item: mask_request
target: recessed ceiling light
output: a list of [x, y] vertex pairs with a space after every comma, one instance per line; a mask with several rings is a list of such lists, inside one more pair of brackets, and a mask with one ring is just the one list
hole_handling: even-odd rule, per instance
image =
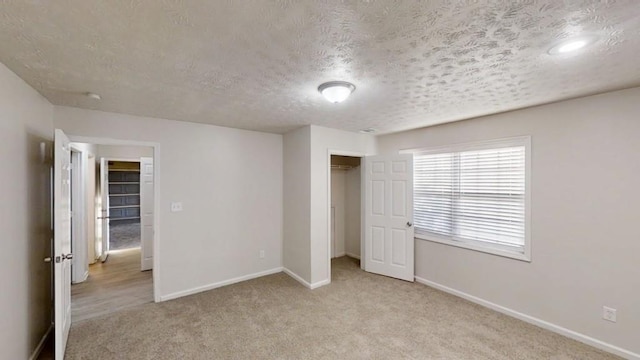
[[318, 88], [318, 91], [329, 101], [333, 103], [339, 103], [347, 99], [354, 90], [355, 92], [355, 85], [351, 83], [343, 81], [332, 81], [321, 84]]
[[548, 53], [552, 55], [557, 55], [570, 53], [576, 51], [594, 43], [594, 42], [598, 40], [596, 36], [588, 35], [578, 37], [569, 39], [558, 43], [553, 46], [549, 49]]
[[92, 99], [97, 100], [101, 100], [101, 96], [98, 94], [92, 92], [88, 92], [84, 95]]
[[368, 128], [360, 130], [361, 133], [372, 133], [376, 132], [376, 129], [372, 128]]

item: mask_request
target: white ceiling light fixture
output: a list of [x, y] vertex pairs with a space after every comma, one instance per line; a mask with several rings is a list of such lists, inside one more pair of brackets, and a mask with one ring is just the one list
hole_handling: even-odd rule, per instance
[[585, 35], [565, 40], [561, 42], [557, 43], [549, 49], [548, 53], [551, 55], [558, 55], [570, 53], [584, 48], [592, 44], [598, 40], [597, 36], [591, 35]]
[[356, 88], [354, 84], [348, 82], [342, 81], [332, 81], [321, 84], [318, 88], [318, 91], [329, 101], [333, 103], [338, 103], [342, 102], [347, 99]]

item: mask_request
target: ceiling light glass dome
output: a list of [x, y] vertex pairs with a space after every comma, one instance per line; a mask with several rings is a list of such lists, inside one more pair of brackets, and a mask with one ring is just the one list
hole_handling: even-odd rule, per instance
[[318, 87], [318, 91], [329, 101], [333, 103], [338, 103], [342, 102], [347, 99], [350, 95], [355, 89], [355, 85], [351, 83], [343, 81], [330, 81], [332, 82], [323, 83]]

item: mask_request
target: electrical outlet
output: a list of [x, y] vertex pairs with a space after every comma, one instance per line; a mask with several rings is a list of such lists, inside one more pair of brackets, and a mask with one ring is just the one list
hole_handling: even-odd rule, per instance
[[616, 309], [605, 306], [603, 306], [603, 312], [602, 316], [604, 320], [610, 321], [615, 323], [616, 321], [617, 323], [617, 313], [616, 315], [617, 310]]
[[265, 258], [265, 252], [264, 250], [260, 250], [259, 252], [259, 256], [261, 259]]
[[179, 212], [183, 210], [182, 203], [180, 202], [172, 202], [171, 205], [171, 212]]

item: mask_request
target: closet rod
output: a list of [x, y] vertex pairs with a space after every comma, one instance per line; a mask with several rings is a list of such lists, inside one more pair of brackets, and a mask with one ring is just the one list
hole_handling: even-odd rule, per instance
[[342, 170], [349, 170], [355, 168], [356, 168], [356, 166], [346, 165], [331, 165], [331, 169]]

